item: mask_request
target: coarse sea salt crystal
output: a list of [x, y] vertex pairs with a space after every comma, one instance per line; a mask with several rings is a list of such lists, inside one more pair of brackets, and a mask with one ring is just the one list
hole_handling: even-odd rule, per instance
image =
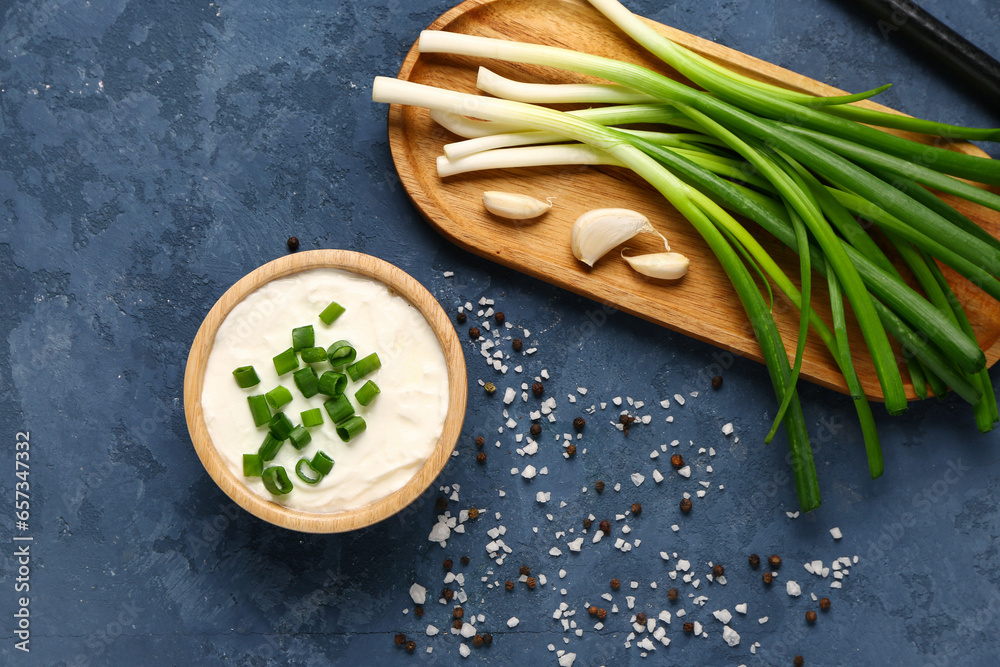
[[521, 476], [525, 479], [533, 479], [536, 475], [536, 470], [533, 465], [529, 465], [521, 472]]
[[682, 406], [686, 403], [684, 397], [680, 394], [675, 394], [674, 397], [675, 402]]
[[631, 474], [630, 478], [634, 485], [639, 488], [646, 478], [641, 474], [637, 472]]
[[747, 603], [741, 603], [734, 606], [735, 610], [739, 613], [744, 615], [748, 612], [748, 607]]
[[511, 616], [507, 621], [507, 625], [509, 628], [513, 628], [517, 626], [519, 623], [519, 619], [515, 616]]
[[427, 625], [425, 632], [427, 636], [434, 636], [439, 633], [439, 629], [432, 625]]
[[410, 586], [409, 592], [410, 596], [414, 603], [414, 604], [423, 605], [426, 600], [426, 589], [422, 586], [416, 583], [415, 583]]
[[801, 596], [801, 588], [799, 584], [792, 580], [786, 581], [786, 592], [789, 596], [796, 597]]
[[562, 551], [556, 547], [554, 547], [549, 550], [549, 555], [555, 557], [562, 555]]
[[732, 614], [726, 609], [722, 609], [713, 612], [713, 616], [719, 621], [725, 625], [729, 623], [732, 618]]
[[840, 540], [842, 537], [842, 533], [838, 526], [833, 528], [831, 528], [829, 532], [834, 540]]
[[722, 433], [727, 436], [732, 434], [734, 430], [732, 423], [726, 423], [722, 428]]
[[503, 402], [508, 405], [514, 401], [516, 397], [516, 391], [512, 388], [508, 386], [505, 391]]
[[567, 545], [572, 552], [580, 552], [584, 538], [579, 536], [578, 538], [567, 543]]
[[576, 658], [576, 654], [568, 652], [561, 655], [558, 659], [558, 664], [562, 667], [572, 667]]
[[657, 469], [654, 469], [652, 476], [655, 482], [659, 483], [663, 481], [664, 477]]
[[736, 647], [740, 642], [740, 635], [734, 630], [727, 625], [723, 629], [723, 638], [730, 647]]
[[676, 471], [678, 474], [688, 479], [691, 475], [691, 470], [690, 465], [686, 465]]
[[539, 503], [546, 503], [550, 500], [551, 496], [551, 492], [544, 492], [540, 491], [536, 493], [536, 501]]

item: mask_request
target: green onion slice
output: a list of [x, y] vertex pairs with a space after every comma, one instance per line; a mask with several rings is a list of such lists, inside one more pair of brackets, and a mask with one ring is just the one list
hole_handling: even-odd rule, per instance
[[265, 394], [267, 402], [275, 411], [288, 403], [292, 400], [292, 393], [281, 384]]
[[307, 348], [313, 347], [315, 343], [314, 329], [312, 325], [305, 326], [292, 329], [292, 338], [293, 350], [298, 351]]
[[355, 397], [359, 404], [363, 406], [368, 406], [381, 391], [375, 382], [369, 380], [355, 393]]
[[311, 433], [302, 425], [298, 425], [289, 433], [289, 439], [295, 448], [299, 450], [303, 449], [307, 445], [311, 442]]
[[346, 370], [352, 381], [356, 381], [372, 372], [381, 368], [381, 363], [377, 354], [373, 353], [348, 366]]
[[289, 348], [273, 358], [274, 367], [279, 376], [283, 375], [299, 367], [299, 361], [294, 348]]
[[281, 447], [284, 441], [283, 439], [276, 439], [269, 431], [266, 435], [258, 450], [258, 454], [262, 461], [266, 462], [274, 459]]
[[327, 353], [325, 349], [321, 347], [308, 347], [300, 350], [300, 356], [303, 362], [308, 363], [319, 363], [327, 360]]
[[327, 371], [318, 379], [318, 392], [328, 396], [334, 397], [342, 395], [346, 389], [348, 381], [346, 375], [333, 371]]
[[319, 450], [315, 455], [311, 463], [312, 469], [325, 476], [330, 473], [335, 463], [333, 459], [328, 456], [325, 452]]
[[271, 413], [265, 395], [254, 395], [247, 397], [249, 408], [251, 412], [254, 423], [257, 427], [267, 424], [271, 418]]
[[237, 383], [240, 388], [247, 388], [255, 386], [261, 382], [253, 366], [244, 366], [238, 368], [233, 371], [233, 375]]
[[309, 398], [315, 395], [319, 392], [318, 383], [318, 378], [316, 373], [310, 365], [296, 371], [293, 375], [293, 379], [297, 387], [304, 397]]
[[272, 466], [263, 471], [262, 476], [262, 481], [269, 492], [273, 495], [284, 495], [288, 493], [294, 488], [283, 467], [279, 466]]
[[252, 477], [261, 476], [263, 471], [263, 462], [262, 457], [258, 454], [243, 454], [243, 474], [247, 477]]
[[320, 426], [323, 422], [322, 410], [319, 408], [313, 408], [302, 412], [301, 411], [300, 416], [303, 426], [310, 427]]
[[[307, 484], [314, 485], [318, 483], [323, 479], [324, 475], [313, 469], [308, 458], [302, 458], [296, 463], [295, 471], [298, 478]], [[317, 474], [315, 477], [310, 477], [304, 473], [303, 468], [307, 468]]]
[[337, 425], [336, 430], [339, 437], [346, 443], [366, 430], [366, 422], [361, 416], [352, 416]]
[[325, 402], [324, 406], [332, 421], [337, 424], [354, 414], [354, 408], [344, 394], [330, 399]]
[[341, 315], [345, 312], [345, 308], [335, 302], [331, 302], [319, 315], [319, 317], [325, 324], [330, 325]]
[[346, 340], [341, 340], [334, 343], [326, 349], [329, 362], [336, 368], [354, 362], [356, 355], [356, 351], [352, 345]]
[[271, 419], [269, 423], [269, 431], [275, 438], [282, 441], [288, 438], [294, 427], [290, 419], [282, 412], [277, 412]]

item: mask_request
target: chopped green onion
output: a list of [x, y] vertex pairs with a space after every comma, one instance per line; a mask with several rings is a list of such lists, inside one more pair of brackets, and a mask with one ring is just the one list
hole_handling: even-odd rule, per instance
[[345, 309], [336, 302], [331, 302], [319, 315], [319, 317], [325, 324], [330, 325], [341, 315], [345, 312]]
[[293, 375], [293, 379], [297, 387], [304, 397], [309, 398], [315, 395], [319, 392], [318, 385], [318, 378], [316, 373], [310, 365], [296, 371]]
[[331, 345], [327, 350], [328, 359], [335, 369], [346, 364], [351, 364], [356, 359], [356, 351], [352, 345], [346, 340], [340, 340]]
[[318, 391], [326, 395], [333, 397], [342, 395], [346, 389], [348, 381], [346, 375], [333, 371], [327, 371], [319, 378], [318, 385]]
[[312, 469], [325, 476], [330, 473], [335, 463], [333, 459], [328, 456], [325, 452], [319, 450], [315, 455], [311, 463]]
[[273, 466], [263, 471], [262, 476], [262, 481], [269, 492], [273, 495], [283, 495], [287, 494], [294, 488], [283, 467], [279, 466]]
[[289, 433], [289, 439], [295, 448], [300, 450], [302, 449], [311, 442], [311, 433], [302, 425], [298, 425]]
[[238, 368], [233, 371], [233, 375], [237, 383], [240, 388], [247, 388], [255, 386], [261, 382], [253, 366], [244, 366]]
[[265, 395], [255, 395], [247, 397], [249, 406], [255, 426], [259, 427], [269, 422], [271, 418], [271, 413]]
[[381, 391], [375, 382], [369, 380], [355, 393], [355, 397], [359, 404], [366, 406], [370, 404]]
[[322, 412], [320, 408], [312, 408], [314, 409], [307, 410], [300, 413], [300, 416], [303, 426], [312, 427], [322, 425], [323, 421]]
[[262, 475], [263, 467], [263, 462], [262, 457], [258, 454], [243, 454], [243, 474], [247, 477], [254, 477]]
[[[295, 469], [296, 474], [299, 478], [301, 480], [307, 484], [314, 485], [318, 483], [323, 479], [324, 475], [312, 469], [309, 459], [303, 458], [297, 462]], [[303, 467], [307, 467], [311, 470], [316, 473], [316, 476], [311, 478], [304, 474]]]
[[332, 421], [336, 424], [346, 419], [354, 414], [354, 409], [349, 400], [344, 395], [340, 395], [324, 402], [324, 407], [327, 411]]
[[290, 391], [282, 385], [279, 385], [265, 394], [267, 402], [275, 411], [288, 403], [292, 400], [292, 395]]
[[377, 354], [373, 353], [354, 363], [348, 366], [346, 370], [352, 381], [356, 381], [372, 372], [381, 368], [381, 363]]
[[327, 360], [327, 353], [325, 349], [321, 347], [309, 347], [301, 350], [300, 355], [303, 362], [308, 363], [319, 363]]
[[293, 425], [290, 419], [282, 412], [277, 412], [271, 419], [269, 423], [269, 431], [275, 438], [282, 441], [288, 438], [293, 429]]
[[292, 336], [293, 350], [298, 351], [307, 348], [313, 347], [315, 343], [314, 327], [311, 325], [300, 327], [292, 329]]
[[268, 432], [258, 450], [258, 454], [263, 462], [270, 461], [274, 459], [283, 444], [284, 440], [275, 438], [270, 432]]
[[349, 441], [366, 430], [366, 422], [361, 416], [352, 416], [337, 425], [336, 431], [339, 437], [345, 442]]
[[274, 367], [279, 376], [283, 375], [299, 367], [299, 361], [294, 348], [289, 348], [273, 358]]

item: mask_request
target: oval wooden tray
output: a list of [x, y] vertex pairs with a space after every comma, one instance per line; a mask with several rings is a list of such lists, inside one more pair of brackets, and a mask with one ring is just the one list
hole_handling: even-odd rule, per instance
[[[295, 253], [272, 261], [247, 274], [222, 295], [205, 318], [191, 346], [184, 377], [184, 402], [186, 419], [193, 444], [202, 463], [212, 478], [231, 499], [250, 513], [273, 524], [301, 532], [318, 533], [338, 533], [366, 527], [395, 514], [407, 506], [429, 487], [450, 458], [464, 422], [467, 394], [467, 378], [463, 352], [454, 327], [436, 299], [416, 280], [394, 265], [372, 256], [345, 250], [314, 250]], [[430, 457], [403, 487], [388, 495], [356, 509], [324, 514], [295, 510], [271, 501], [253, 492], [234, 474], [216, 449], [208, 432], [202, 408], [202, 393], [207, 363], [219, 328], [233, 308], [248, 295], [270, 281], [313, 268], [335, 268], [365, 276], [381, 282], [416, 308], [428, 322], [440, 343], [446, 361], [449, 385], [448, 409], [441, 434]]]
[[[390, 146], [397, 171], [410, 198], [433, 227], [455, 244], [506, 266], [741, 355], [761, 360], [760, 351], [741, 305], [716, 259], [691, 226], [657, 193], [623, 169], [575, 167], [485, 171], [439, 179], [434, 162], [444, 144], [458, 139], [434, 123], [425, 109], [391, 105], [388, 122]], [[685, 80], [634, 44], [603, 16], [582, 0], [468, 0], [439, 17], [429, 28], [564, 47], [638, 63], [678, 79]], [[572, 256], [569, 239], [572, 222], [587, 209], [622, 206], [644, 212], [669, 240], [672, 249], [691, 257], [690, 273], [678, 283], [662, 284], [644, 280], [613, 252], [589, 270]], [[401, 67], [398, 78], [474, 93], [476, 72], [480, 63], [503, 75], [527, 82], [579, 82], [595, 80], [549, 68], [417, 52], [415, 44]], [[795, 90], [824, 94], [840, 93], [834, 88], [706, 40], [651, 22], [656, 28], [675, 41], [747, 75]], [[946, 273], [966, 309], [991, 366], [1000, 356], [1000, 305], [951, 271]], [[517, 226], [488, 214], [480, 200], [485, 190], [521, 192], [540, 198], [555, 197], [555, 207], [536, 223]], [[839, 370], [816, 336], [810, 334], [801, 375], [821, 385], [847, 392]], [[851, 336], [858, 373], [869, 397], [880, 401], [883, 397], [859, 331], [852, 321]], [[775, 317], [790, 354], [794, 352], [799, 317], [792, 305], [776, 295]], [[962, 201], [955, 206], [995, 236], [1000, 230], [1000, 214]], [[759, 237], [771, 239], [764, 245], [790, 277], [799, 276], [797, 257], [763, 232]], [[830, 322], [825, 280], [814, 280], [814, 307]], [[648, 252], [657, 251], [655, 239], [637, 239], [629, 245]], [[968, 143], [954, 145], [955, 150], [986, 155]]]

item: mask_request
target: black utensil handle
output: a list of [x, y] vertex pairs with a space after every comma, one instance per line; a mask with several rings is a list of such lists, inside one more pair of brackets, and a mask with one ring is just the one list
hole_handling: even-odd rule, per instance
[[856, 0], [880, 17], [878, 27], [886, 39], [897, 31], [903, 34], [971, 83], [976, 86], [977, 92], [989, 95], [995, 101], [1000, 101], [1000, 62], [963, 37], [910, 0]]

